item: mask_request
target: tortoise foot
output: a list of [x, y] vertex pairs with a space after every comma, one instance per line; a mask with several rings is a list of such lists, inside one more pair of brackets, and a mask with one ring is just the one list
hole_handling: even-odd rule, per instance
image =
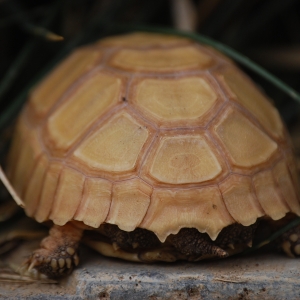
[[23, 264], [21, 268], [21, 273], [37, 279], [41, 278], [41, 279], [45, 278], [52, 279], [62, 277], [71, 273], [74, 267], [79, 264], [79, 257], [77, 251], [82, 234], [82, 230], [75, 227], [69, 224], [62, 226], [58, 226], [54, 225], [51, 229], [48, 236], [41, 243], [41, 248], [34, 251], [30, 256]]
[[281, 238], [281, 242], [280, 246], [283, 251], [290, 257], [294, 258], [296, 257], [300, 257], [300, 225], [297, 226], [284, 233]]
[[24, 263], [22, 267], [23, 273], [28, 275], [37, 279], [49, 278], [49, 279], [62, 277], [66, 275], [70, 274], [74, 267], [79, 264], [79, 257], [76, 251], [73, 247], [59, 247], [58, 251], [53, 253], [53, 252], [46, 249], [39, 249], [33, 252], [33, 253]]

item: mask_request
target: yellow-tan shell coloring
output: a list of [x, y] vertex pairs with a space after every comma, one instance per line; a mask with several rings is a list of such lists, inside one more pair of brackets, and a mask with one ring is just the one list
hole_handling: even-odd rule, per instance
[[296, 186], [297, 179], [294, 161], [286, 131], [277, 111], [263, 93], [230, 61], [209, 48], [183, 38], [156, 34], [135, 33], [118, 37], [108, 38], [91, 45], [76, 50], [54, 70], [30, 93], [28, 102], [19, 119], [8, 162], [8, 176], [26, 205], [26, 213], [41, 222], [51, 219], [55, 224], [63, 225], [72, 220], [80, 221], [96, 229], [104, 222], [118, 225], [121, 230], [131, 231], [138, 227], [153, 231], [161, 241], [185, 227], [197, 228], [201, 232], [206, 232], [214, 240], [223, 228], [235, 222], [247, 226], [256, 222], [257, 218], [267, 215], [275, 220], [282, 218], [288, 211], [300, 215], [299, 195]]

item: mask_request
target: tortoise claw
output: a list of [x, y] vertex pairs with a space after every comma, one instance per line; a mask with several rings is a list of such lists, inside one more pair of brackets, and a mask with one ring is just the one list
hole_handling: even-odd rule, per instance
[[33, 255], [31, 255], [22, 265], [19, 270], [19, 272], [21, 275], [30, 277], [37, 280], [42, 279], [48, 279], [47, 275], [44, 274], [39, 272], [37, 268], [36, 270], [36, 266], [38, 266], [39, 262], [36, 258], [32, 258], [35, 256]]
[[73, 248], [68, 248], [73, 250], [71, 251], [66, 251], [69, 249], [59, 249], [60, 251], [51, 252], [46, 249], [39, 249], [34, 252], [23, 264], [21, 268], [20, 273], [23, 275], [29, 276], [34, 279], [50, 279], [62, 277], [69, 274], [73, 269], [73, 268], [79, 264], [79, 256]]
[[34, 268], [37, 263], [37, 260], [33, 260], [29, 266], [28, 269], [29, 272]]

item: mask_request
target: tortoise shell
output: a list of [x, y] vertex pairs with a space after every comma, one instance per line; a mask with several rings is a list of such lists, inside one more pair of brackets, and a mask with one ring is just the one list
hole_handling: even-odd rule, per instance
[[101, 40], [92, 45], [77, 49], [30, 92], [28, 102], [19, 118], [6, 170], [15, 189], [24, 200], [26, 213], [40, 222], [51, 220], [59, 226], [73, 220], [80, 221], [94, 229], [105, 223], [114, 224], [124, 231], [132, 231], [138, 227], [153, 231], [161, 242], [182, 228], [195, 228], [215, 240], [221, 230], [231, 224], [238, 223], [247, 226], [255, 223], [258, 218], [266, 216], [274, 220], [282, 219], [289, 211], [300, 216], [300, 210], [295, 163], [288, 135], [277, 111], [266, 96], [227, 58], [210, 48], [180, 37], [146, 33], [134, 33]]

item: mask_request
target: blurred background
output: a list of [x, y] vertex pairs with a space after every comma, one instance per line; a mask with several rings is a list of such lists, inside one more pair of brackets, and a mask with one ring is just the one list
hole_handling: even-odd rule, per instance
[[[163, 27], [170, 27], [194, 31], [212, 38], [229, 46], [250, 58], [270, 71], [291, 86], [299, 90], [300, 74], [300, 1], [296, 0], [163, 0], [45, 0], [36, 1], [31, 0], [0, 0], [0, 110], [1, 114], [7, 109], [32, 80], [38, 80], [46, 70], [53, 66], [75, 46], [93, 41], [109, 34], [116, 34], [122, 28], [121, 24], [136, 25], [140, 24]], [[271, 85], [254, 74], [248, 72], [275, 101], [286, 121], [291, 124], [295, 121], [299, 107], [285, 95]]]
[[[60, 60], [76, 46], [91, 42], [104, 36], [117, 33], [130, 25], [136, 26], [140, 24], [162, 27], [169, 27], [191, 31], [207, 36], [225, 44], [240, 52], [267, 69], [292, 87], [299, 90], [300, 74], [300, 1], [294, 0], [155, 0], [148, 1], [136, 0], [21, 0], [0, 0], [0, 118], [5, 112], [7, 117], [0, 121], [1, 129], [8, 125], [20, 108], [23, 100], [16, 101], [20, 94], [25, 92], [29, 85], [38, 80]], [[269, 83], [247, 70], [249, 74], [275, 102], [288, 125], [292, 126], [297, 118], [299, 107], [296, 103]]]

